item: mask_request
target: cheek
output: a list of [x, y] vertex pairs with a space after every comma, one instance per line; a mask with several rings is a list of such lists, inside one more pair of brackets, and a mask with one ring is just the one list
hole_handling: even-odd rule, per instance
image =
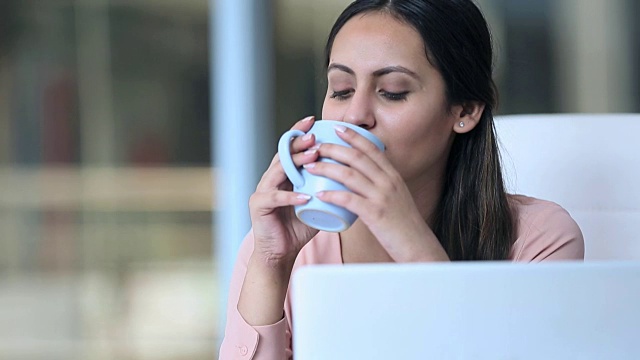
[[391, 130], [389, 141], [391, 142], [387, 156], [392, 163], [405, 179], [414, 177], [425, 171], [429, 171], [435, 165], [440, 163], [448, 154], [449, 145], [454, 133], [449, 125], [449, 119], [438, 112], [431, 112], [423, 110], [417, 113], [409, 114], [405, 113], [403, 121], [397, 122]]
[[327, 99], [325, 97], [325, 100], [323, 104], [321, 118], [325, 120], [340, 120], [337, 116], [337, 114], [336, 107], [331, 105]]
[[416, 138], [406, 139], [407, 141], [399, 144], [394, 148], [389, 151], [388, 155], [389, 160], [405, 181], [410, 181], [426, 174], [438, 174], [443, 164], [445, 165], [448, 154], [450, 139], [447, 135], [439, 136], [434, 136], [428, 135], [421, 138]]
[[331, 120], [333, 112], [331, 110], [331, 106], [327, 103], [327, 99], [325, 96], [324, 102], [322, 105], [322, 119], [325, 120]]

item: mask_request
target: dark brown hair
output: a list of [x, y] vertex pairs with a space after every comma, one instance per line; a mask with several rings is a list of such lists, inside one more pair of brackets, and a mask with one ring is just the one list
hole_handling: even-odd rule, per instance
[[434, 217], [434, 232], [451, 260], [501, 260], [507, 258], [514, 240], [515, 219], [504, 189], [500, 160], [493, 122], [493, 110], [496, 106], [497, 92], [492, 76], [493, 63], [491, 37], [487, 24], [480, 10], [471, 0], [357, 0], [350, 4], [337, 19], [330, 33], [325, 50], [328, 65], [334, 39], [345, 23], [356, 15], [377, 11], [383, 11], [410, 25], [419, 32], [424, 41], [426, 55], [431, 64], [440, 72], [446, 85], [446, 95], [449, 106], [474, 101], [484, 103], [485, 107], [479, 123], [469, 132], [455, 136], [446, 169], [444, 189]]

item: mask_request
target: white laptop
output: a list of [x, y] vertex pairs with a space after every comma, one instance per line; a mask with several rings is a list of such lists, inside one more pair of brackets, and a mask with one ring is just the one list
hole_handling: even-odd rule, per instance
[[468, 262], [464, 263], [403, 265], [329, 265], [303, 267], [295, 273], [292, 286], [293, 326], [293, 347], [295, 360], [414, 359], [543, 360], [563, 359], [640, 359], [640, 262], [590, 262], [527, 264], [517, 264], [505, 262]]

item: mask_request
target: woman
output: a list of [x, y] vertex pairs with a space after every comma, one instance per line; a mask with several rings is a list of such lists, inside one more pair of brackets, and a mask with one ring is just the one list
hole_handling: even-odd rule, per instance
[[[384, 153], [352, 130], [337, 126], [336, 131], [352, 148], [326, 144], [318, 146], [312, 136], [300, 137], [291, 143], [295, 163], [311, 172], [342, 182], [354, 192], [328, 192], [316, 194], [321, 200], [342, 206], [360, 216], [355, 224], [340, 234], [319, 232], [302, 224], [294, 215], [292, 206], [309, 201], [308, 196], [292, 192], [276, 154], [250, 201], [252, 228], [241, 247], [230, 290], [226, 332], [220, 358], [282, 359], [291, 357], [291, 317], [288, 287], [292, 272], [299, 266], [315, 263], [397, 262], [471, 260], [491, 260], [538, 261], [556, 259], [582, 259], [584, 242], [579, 228], [566, 211], [550, 202], [505, 193], [493, 125], [493, 112], [496, 96], [492, 75], [492, 54], [489, 30], [481, 13], [471, 0], [357, 0], [341, 14], [330, 33], [326, 49], [328, 86], [321, 117], [357, 124], [377, 135], [387, 147]], [[298, 121], [293, 128], [307, 131], [312, 127], [314, 117]], [[335, 159], [344, 165], [316, 162], [319, 156]]]

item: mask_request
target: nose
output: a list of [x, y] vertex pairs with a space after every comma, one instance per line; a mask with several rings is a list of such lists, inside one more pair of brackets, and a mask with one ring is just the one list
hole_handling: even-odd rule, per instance
[[368, 130], [374, 127], [376, 122], [373, 109], [372, 99], [363, 91], [358, 92], [356, 91], [352, 96], [346, 109], [342, 121], [359, 126]]

